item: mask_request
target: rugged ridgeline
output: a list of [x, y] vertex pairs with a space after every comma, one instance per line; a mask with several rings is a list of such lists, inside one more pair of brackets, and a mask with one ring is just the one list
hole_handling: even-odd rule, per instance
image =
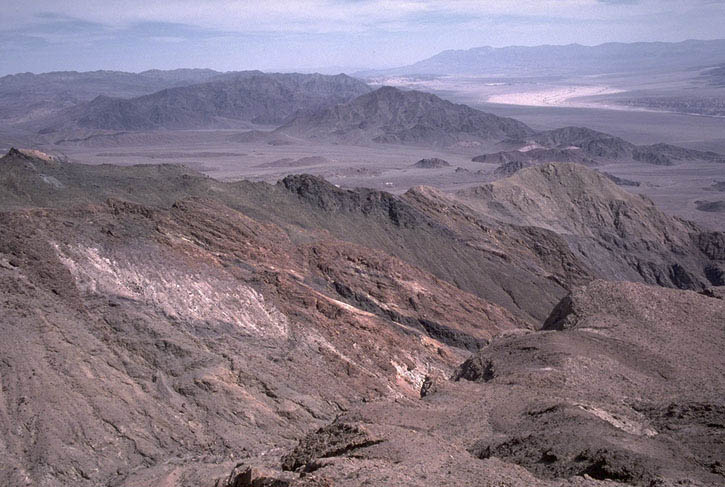
[[612, 160], [631, 160], [644, 163], [659, 165], [670, 165], [678, 163], [698, 160], [708, 162], [725, 163], [725, 156], [709, 151], [698, 151], [662, 143], [650, 145], [636, 145], [614, 136], [582, 127], [566, 127], [558, 129], [541, 132], [526, 142], [538, 144], [551, 148], [577, 148], [590, 157]]
[[[531, 227], [522, 229], [511, 227], [512, 236], [498, 230], [495, 220], [489, 226], [462, 204], [452, 213], [449, 200], [433, 190], [423, 189], [412, 191], [402, 198], [382, 192], [363, 189], [351, 191], [340, 189], [320, 178], [309, 176], [290, 176], [276, 185], [244, 182], [224, 184], [177, 166], [137, 166], [130, 168], [109, 165], [88, 166], [39, 160], [14, 153], [2, 160], [5, 170], [0, 175], [0, 182], [4, 189], [1, 195], [4, 207], [49, 206], [62, 208], [78, 204], [103, 204], [108, 196], [137, 203], [168, 206], [185, 197], [213, 197], [261, 221], [272, 222], [303, 239], [307, 234], [317, 234], [319, 239], [330, 235], [364, 246], [381, 250], [422, 267], [442, 278], [480, 296], [487, 296], [521, 316], [534, 322], [544, 319], [547, 312], [566, 292], [565, 283], [581, 282], [588, 274], [584, 265], [569, 258], [565, 243], [554, 234]], [[512, 253], [506, 250], [517, 241], [522, 242]]]
[[[640, 280], [648, 283], [700, 290], [710, 284], [721, 285], [721, 234], [699, 230], [694, 224], [661, 213], [646, 197], [633, 195], [617, 187], [608, 177], [578, 165], [547, 165], [530, 168], [506, 180], [469, 189], [451, 197], [430, 188], [415, 188], [400, 197], [373, 190], [343, 190], [317, 177], [292, 175], [276, 185], [243, 182], [227, 185], [179, 166], [150, 165], [127, 168], [112, 165], [90, 166], [43, 160], [14, 151], [3, 159], [1, 204], [6, 208], [32, 206], [66, 207], [78, 203], [103, 203], [108, 196], [141, 204], [167, 206], [187, 196], [213, 197], [262, 221], [271, 221], [296, 233], [319, 231], [365, 246], [383, 250], [415, 264], [460, 287], [539, 321], [544, 318], [549, 309], [571, 286], [596, 276], [617, 279]], [[595, 250], [609, 255], [588, 255]]]
[[589, 166], [594, 166], [598, 165], [597, 161], [589, 157], [581, 149], [566, 148], [562, 149], [558, 148], [549, 149], [538, 147], [525, 150], [512, 150], [480, 155], [473, 158], [471, 161], [492, 164], [498, 164], [499, 167], [494, 170], [494, 175], [500, 177], [510, 176], [519, 170], [528, 167], [539, 164], [555, 162], [568, 162], [581, 164]]
[[100, 96], [87, 103], [75, 106], [43, 122], [42, 133], [73, 127], [101, 130], [144, 130], [169, 129], [219, 128], [240, 126], [240, 122], [252, 122], [258, 124], [278, 124], [298, 110], [316, 108], [347, 101], [371, 90], [362, 82], [344, 75], [330, 76], [315, 74], [293, 74], [265, 73], [253, 71], [225, 75], [209, 82], [165, 89], [158, 92], [130, 99]]
[[724, 242], [722, 233], [701, 232], [693, 223], [661, 213], [646, 196], [631, 194], [620, 188], [609, 177], [574, 164], [549, 164], [519, 171], [512, 177], [490, 184], [458, 192], [457, 197], [476, 211], [495, 219], [517, 225], [534, 225], [551, 230], [566, 240], [571, 251], [595, 270], [596, 275], [609, 279], [638, 281], [686, 289], [695, 289], [712, 283], [725, 286], [725, 266], [717, 262]]
[[545, 163], [558, 162], [569, 162], [592, 166], [605, 163], [620, 162], [636, 162], [668, 166], [697, 161], [716, 163], [725, 163], [725, 156], [711, 151], [698, 151], [662, 143], [649, 145], [635, 145], [621, 138], [582, 127], [565, 127], [558, 129], [540, 132], [524, 140], [508, 140], [501, 143], [508, 147], [508, 150], [480, 155], [473, 158], [474, 162], [490, 163], [500, 165], [493, 173], [500, 177], [508, 176], [523, 168]]
[[576, 75], [615, 73], [670, 72], [674, 69], [701, 68], [723, 63], [725, 59], [725, 40], [701, 41], [691, 40], [678, 43], [608, 43], [596, 46], [569, 45], [513, 46], [500, 48], [482, 47], [465, 50], [448, 50], [414, 64], [398, 68], [360, 73], [365, 76], [392, 75], [480, 75], [491, 77], [504, 76]]
[[383, 87], [346, 103], [318, 110], [302, 111], [280, 127], [278, 131], [314, 139], [351, 143], [365, 143], [370, 142], [400, 144], [448, 146], [454, 145], [463, 146], [507, 139], [520, 139], [533, 135], [534, 131], [522, 123], [512, 119], [500, 117], [473, 109], [465, 105], [454, 104], [431, 94], [417, 91], [405, 91], [390, 87]]
[[[553, 165], [526, 169], [513, 178], [510, 186], [532, 182], [531, 193], [498, 185], [453, 197], [419, 187], [401, 197], [370, 190], [343, 190], [312, 176], [291, 176], [278, 183], [222, 183], [177, 166], [81, 166], [14, 150], [0, 161], [0, 279], [2, 306], [0, 445], [2, 485], [225, 485], [251, 485], [252, 478], [277, 478], [281, 485], [360, 485], [363, 481], [400, 485], [480, 485], [482, 481], [515, 485], [598, 485], [598, 479], [660, 486], [687, 478], [712, 486], [722, 480], [722, 373], [724, 301], [687, 291], [591, 280], [612, 275], [600, 263], [607, 253], [585, 253], [570, 236], [579, 232], [591, 247], [621, 244], [627, 263], [612, 260], [613, 270], [634, 266], [645, 245], [652, 256], [651, 268], [666, 276], [678, 256], [682, 279], [660, 282], [700, 290], [708, 284], [704, 268], [721, 266], [725, 256], [723, 237], [670, 218], [585, 167]], [[550, 215], [576, 203], [584, 194], [593, 200], [588, 206], [555, 225]], [[544, 189], [559, 201], [557, 209], [526, 203]], [[532, 226], [515, 212], [523, 208], [540, 216], [543, 225]], [[580, 192], [551, 189], [578, 183]], [[500, 192], [498, 208], [485, 195]], [[585, 222], [600, 233], [584, 233]]]

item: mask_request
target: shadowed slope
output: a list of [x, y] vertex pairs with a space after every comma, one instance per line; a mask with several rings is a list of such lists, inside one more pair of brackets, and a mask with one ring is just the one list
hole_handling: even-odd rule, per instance
[[[256, 221], [218, 202], [187, 198], [165, 211], [111, 199], [104, 205], [78, 206], [73, 210], [22, 210], [0, 214], [0, 258], [2, 323], [1, 366], [4, 385], [0, 416], [3, 485], [21, 485], [27, 478], [37, 485], [98, 485], [133, 478], [139, 469], [159, 482], [174, 470], [214, 465], [288, 444], [309, 426], [331, 420], [352, 402], [390, 397], [416, 396], [425, 375], [447, 375], [468, 349], [475, 351], [501, 330], [525, 326], [511, 314], [384, 253], [331, 239], [296, 246], [279, 227]], [[170, 467], [169, 459], [185, 467]]]
[[712, 279], [711, 268], [722, 268], [722, 261], [705, 248], [707, 240], [719, 241], [721, 234], [704, 232], [691, 222], [668, 216], [657, 209], [646, 197], [626, 192], [604, 175], [584, 167], [572, 164], [550, 164], [520, 170], [512, 177], [479, 187], [459, 192], [458, 198], [477, 211], [490, 217], [513, 224], [534, 225], [549, 229], [559, 234], [567, 241], [572, 252], [592, 267], [599, 276], [610, 279], [642, 281], [653, 284], [699, 290], [711, 284], [719, 285], [720, 276]]
[[362, 82], [344, 75], [330, 76], [315, 74], [269, 74], [258, 72], [247, 72], [223, 76], [220, 80], [167, 89], [135, 98], [125, 99], [100, 96], [88, 103], [74, 107], [46, 122], [45, 132], [75, 126], [86, 129], [123, 130], [183, 129], [245, 126], [242, 122], [252, 122], [258, 124], [278, 124], [297, 110], [310, 109], [346, 101], [369, 91], [368, 87]]
[[371, 142], [434, 146], [449, 146], [455, 144], [474, 144], [512, 138], [519, 139], [534, 133], [524, 124], [512, 119], [500, 117], [473, 109], [465, 105], [453, 104], [434, 95], [417, 91], [404, 91], [391, 87], [382, 87], [375, 91], [359, 97], [351, 102], [316, 111], [302, 111], [277, 130], [316, 139], [355, 143]]

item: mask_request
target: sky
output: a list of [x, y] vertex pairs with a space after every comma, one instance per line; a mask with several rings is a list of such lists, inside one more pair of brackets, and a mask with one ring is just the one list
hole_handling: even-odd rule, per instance
[[297, 0], [159, 0], [1, 0], [0, 7], [0, 75], [22, 72], [107, 69], [138, 72], [147, 69], [210, 68], [222, 71], [235, 70], [347, 72], [407, 65], [448, 49], [466, 49], [471, 47], [578, 43], [590, 46], [606, 42], [672, 41], [725, 38], [725, 0]]

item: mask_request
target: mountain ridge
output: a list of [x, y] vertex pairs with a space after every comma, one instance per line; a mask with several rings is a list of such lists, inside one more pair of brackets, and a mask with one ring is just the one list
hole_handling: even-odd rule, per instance
[[138, 73], [103, 70], [86, 72], [68, 71], [60, 71], [45, 73], [19, 73], [0, 77], [0, 105], [1, 113], [0, 122], [17, 124], [45, 118], [62, 110], [89, 101], [99, 95], [126, 97], [141, 96], [174, 86], [180, 86], [208, 80], [223, 73], [210, 70], [178, 69], [169, 71], [154, 70]]
[[588, 46], [578, 44], [527, 46], [510, 46], [498, 48], [487, 46], [461, 50], [447, 50], [410, 65], [396, 68], [355, 73], [357, 75], [369, 77], [383, 75], [481, 75], [493, 77], [498, 76], [529, 75], [600, 74], [620, 71], [657, 72], [663, 68], [668, 69], [676, 68], [681, 69], [714, 66], [725, 61], [725, 39], [713, 40], [690, 40], [673, 43], [660, 42], [610, 43]]
[[472, 144], [504, 138], [519, 138], [534, 134], [532, 130], [524, 124], [513, 119], [500, 117], [459, 104], [455, 104], [428, 93], [413, 90], [405, 91], [392, 87], [382, 87], [347, 103], [315, 111], [300, 112], [276, 130], [308, 137], [352, 142], [405, 143], [435, 145]]
[[221, 75], [218, 80], [178, 87], [167, 88], [157, 92], [130, 99], [114, 98], [100, 95], [87, 103], [70, 108], [45, 123], [44, 132], [74, 125], [87, 129], [116, 130], [143, 130], [205, 128], [233, 126], [242, 122], [265, 124], [279, 123], [299, 109], [340, 102], [353, 98], [370, 90], [364, 83], [344, 75], [329, 76], [319, 75], [264, 73], [253, 71]]

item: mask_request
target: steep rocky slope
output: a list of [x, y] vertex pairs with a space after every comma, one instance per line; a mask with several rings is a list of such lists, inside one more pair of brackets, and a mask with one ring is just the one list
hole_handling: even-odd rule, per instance
[[249, 458], [229, 477], [242, 480], [244, 470], [248, 478], [285, 479], [284, 485], [304, 485], [305, 479], [313, 479], [319, 485], [352, 486], [366, 482], [390, 485], [517, 486], [721, 485], [725, 474], [723, 449], [725, 413], [722, 346], [725, 317], [724, 301], [688, 292], [638, 284], [597, 281], [577, 289], [557, 306], [542, 331], [502, 334], [459, 366], [450, 379], [426, 382], [419, 401], [374, 402], [357, 406], [323, 428], [313, 429], [294, 446], [274, 458]]
[[689, 477], [698, 485], [716, 485], [722, 477], [722, 349], [723, 300], [693, 292], [592, 280], [629, 269], [646, 248], [659, 270], [678, 254], [679, 279], [659, 283], [698, 289], [716, 280], [725, 255], [725, 236], [661, 214], [645, 200], [622, 191], [605, 177], [578, 165], [554, 165], [525, 169], [512, 178], [453, 197], [421, 186], [399, 196], [367, 189], [345, 190], [313, 176], [289, 176], [275, 185], [248, 182], [222, 183], [179, 166], [88, 166], [66, 163], [31, 152], [12, 151], [0, 160], [0, 459], [0, 484], [15, 485], [249, 485], [255, 479], [285, 485], [359, 485], [365, 482], [392, 485], [599, 485], [606, 480], [664, 486]]
[[[531, 169], [532, 181], [522, 181], [520, 176], [467, 191], [456, 200], [429, 188], [415, 188], [401, 198], [373, 190], [343, 190], [317, 177], [292, 176], [276, 185], [241, 182], [227, 185], [177, 166], [138, 166], [131, 168], [54, 163], [13, 156], [0, 160], [4, 166], [17, 168], [3, 173], [4, 205], [64, 206], [84, 202], [103, 202], [108, 196], [148, 204], [170, 205], [185, 196], [211, 196], [261, 221], [275, 222], [299, 241], [327, 235], [390, 253], [466, 290], [502, 306], [521, 317], [538, 323], [571, 286], [595, 277], [642, 280], [663, 285], [700, 289], [721, 279], [722, 265], [718, 252], [706, 247], [719, 248], [719, 233], [704, 234], [692, 224], [668, 217], [642, 198], [625, 192], [597, 173], [575, 166], [544, 166], [570, 168], [543, 176], [540, 169]], [[596, 196], [593, 209], [578, 206]], [[606, 214], [605, 224], [600, 224], [597, 212]], [[552, 190], [555, 198], [546, 197]]]
[[258, 222], [224, 205], [208, 200], [186, 199], [163, 211], [118, 200], [66, 210], [19, 210], [1, 215], [0, 262], [3, 313], [0, 350], [3, 385], [0, 427], [4, 485], [91, 485], [121, 483], [147, 468], [162, 477], [177, 464], [216, 464], [290, 444], [311, 425], [322, 424], [359, 401], [417, 395], [425, 375], [446, 377], [468, 350], [476, 351], [501, 330], [526, 326], [504, 309], [484, 301], [384, 253], [331, 239], [296, 246], [278, 226]]
[[720, 246], [721, 234], [707, 234], [692, 223], [663, 214], [644, 196], [628, 193], [604, 175], [574, 164], [550, 164], [521, 170], [511, 177], [494, 183], [462, 191], [457, 196], [476, 210], [493, 218], [514, 224], [539, 226], [554, 231], [567, 241], [572, 252], [594, 269], [596, 274], [607, 279], [641, 281], [653, 284], [688, 289], [702, 289], [710, 284], [721, 285], [723, 262], [709, 251], [705, 242], [715, 238]]
[[[470, 292], [503, 306], [524, 319], [538, 321], [567, 291], [566, 282], [586, 276], [585, 265], [573, 263], [575, 278], [560, 269], [561, 261], [570, 263], [564, 243], [553, 234], [533, 229], [512, 229], [520, 238], [486, 226], [474, 215], [464, 213], [454, 219], [430, 197], [436, 192], [413, 192], [404, 199], [382, 192], [363, 189], [343, 190], [319, 178], [304, 175], [288, 177], [276, 185], [244, 182], [224, 184], [179, 166], [137, 166], [130, 168], [114, 166], [88, 166], [35, 160], [25, 156], [11, 155], [0, 160], [0, 164], [7, 168], [0, 180], [6, 189], [1, 193], [7, 206], [20, 207], [31, 205], [62, 207], [84, 203], [103, 203], [108, 196], [144, 204], [169, 205], [187, 196], [211, 196], [261, 221], [271, 221], [285, 229], [294, 240], [302, 242], [331, 235], [343, 240], [388, 252]], [[499, 242], [519, 241], [536, 246], [533, 250], [522, 245], [520, 250], [509, 252]]]

